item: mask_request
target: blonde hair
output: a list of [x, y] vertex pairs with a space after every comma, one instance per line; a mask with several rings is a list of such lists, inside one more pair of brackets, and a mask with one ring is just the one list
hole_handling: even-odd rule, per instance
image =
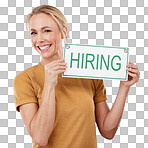
[[28, 30], [29, 26], [29, 22], [32, 16], [40, 13], [44, 13], [49, 15], [52, 16], [52, 17], [57, 24], [59, 28], [60, 31], [65, 39], [69, 38], [69, 34], [68, 25], [67, 21], [65, 17], [61, 11], [55, 7], [48, 5], [42, 5], [40, 6], [39, 6], [33, 9], [31, 13], [29, 14], [28, 15], [26, 21], [26, 27], [28, 32], [29, 28]]

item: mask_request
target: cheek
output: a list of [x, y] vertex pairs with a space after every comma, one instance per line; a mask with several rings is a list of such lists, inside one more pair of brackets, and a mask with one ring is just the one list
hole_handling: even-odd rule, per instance
[[31, 37], [31, 42], [33, 47], [34, 47], [35, 50], [37, 50], [35, 44], [36, 46], [36, 39], [34, 38], [32, 39]]
[[50, 41], [55, 42], [59, 41], [61, 38], [61, 36], [59, 32], [53, 32], [55, 33], [51, 33], [51, 34], [46, 36], [46, 39]]
[[57, 35], [56, 38], [56, 45], [57, 43], [59, 47], [60, 45], [61, 47], [62, 43], [61, 35]]
[[53, 34], [51, 34], [45, 37], [47, 41], [48, 40], [54, 42], [57, 40], [57, 35]]
[[34, 47], [35, 39], [33, 38], [31, 38], [31, 42]]

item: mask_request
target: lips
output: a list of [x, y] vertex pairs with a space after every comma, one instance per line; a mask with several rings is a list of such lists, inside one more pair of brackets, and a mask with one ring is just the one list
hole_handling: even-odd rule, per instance
[[43, 45], [37, 46], [40, 51], [43, 52], [47, 51], [52, 45], [53, 44], [48, 44], [50, 45]]

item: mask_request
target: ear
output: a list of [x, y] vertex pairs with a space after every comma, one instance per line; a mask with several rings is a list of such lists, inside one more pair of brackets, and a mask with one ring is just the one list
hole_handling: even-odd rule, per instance
[[61, 33], [61, 38], [64, 39], [65, 38], [66, 40], [67, 32], [67, 27], [63, 27], [63, 33]]

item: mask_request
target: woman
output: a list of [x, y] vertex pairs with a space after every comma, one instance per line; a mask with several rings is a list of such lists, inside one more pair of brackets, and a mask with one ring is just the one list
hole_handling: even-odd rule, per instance
[[14, 80], [14, 93], [17, 111], [20, 111], [24, 123], [29, 133], [33, 140], [33, 148], [37, 148], [41, 147], [48, 148], [97, 148], [95, 121], [102, 136], [108, 139], [112, 139], [116, 132], [121, 119], [127, 95], [130, 87], [139, 80], [139, 71], [137, 66], [130, 62], [128, 65], [128, 73], [129, 77], [128, 81], [121, 81], [116, 99], [111, 109], [108, 108], [106, 101], [106, 91], [104, 85], [103, 80], [82, 79], [68, 78], [64, 78], [60, 75], [66, 71], [66, 63], [64, 63], [62, 44], [62, 40], [68, 38], [68, 27], [67, 22], [64, 16], [57, 8], [47, 5], [43, 5], [35, 8], [27, 17], [27, 22], [31, 36], [32, 44], [34, 48], [42, 57], [41, 61], [36, 65], [23, 71], [16, 76]]

